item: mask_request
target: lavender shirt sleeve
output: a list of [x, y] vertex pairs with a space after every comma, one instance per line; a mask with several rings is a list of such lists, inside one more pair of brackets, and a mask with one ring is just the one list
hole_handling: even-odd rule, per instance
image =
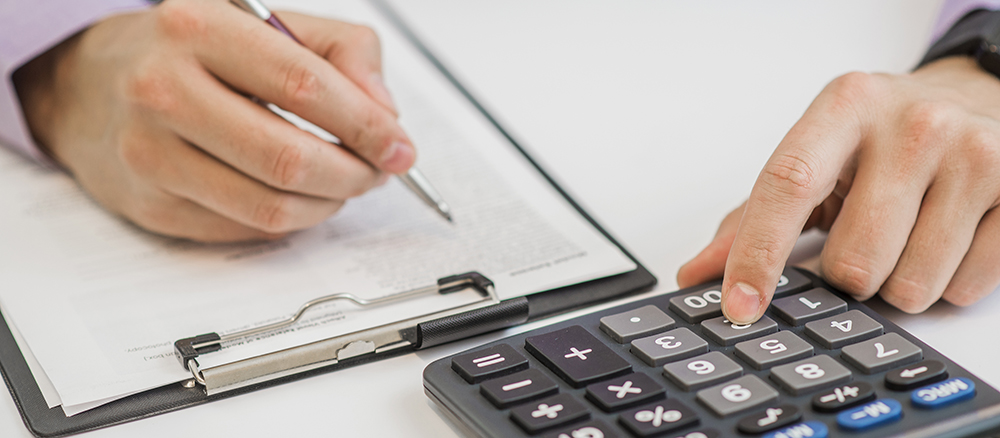
[[945, 0], [934, 26], [931, 39], [932, 43], [936, 41], [942, 36], [960, 19], [970, 12], [979, 9], [995, 10], [1000, 9], [1000, 0]]
[[3, 83], [0, 87], [0, 143], [33, 158], [42, 163], [47, 163], [48, 159], [36, 146], [28, 129], [11, 78], [12, 73], [21, 66], [102, 17], [115, 13], [147, 7], [147, 0], [5, 0], [0, 3], [0, 71]]

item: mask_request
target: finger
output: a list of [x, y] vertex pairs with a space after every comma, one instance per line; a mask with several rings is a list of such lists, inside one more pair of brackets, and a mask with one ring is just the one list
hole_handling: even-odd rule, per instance
[[726, 261], [738, 227], [744, 211], [746, 203], [744, 203], [729, 213], [722, 221], [712, 241], [696, 256], [680, 268], [677, 275], [677, 281], [680, 288], [684, 288], [704, 283], [722, 276], [724, 272]]
[[369, 95], [394, 114], [399, 113], [384, 83], [382, 69], [381, 45], [377, 34], [369, 27], [290, 12], [276, 13], [289, 27], [295, 29], [295, 34], [304, 45], [328, 61]]
[[968, 306], [990, 294], [1000, 285], [1000, 265], [995, 261], [1000, 260], [1000, 234], [1000, 210], [994, 208], [986, 213], [976, 229], [972, 244], [945, 290], [942, 297], [953, 304], [961, 306]]
[[236, 242], [260, 240], [272, 240], [280, 238], [283, 234], [267, 233], [238, 223], [208, 210], [188, 200], [158, 190], [157, 194], [148, 194], [153, 199], [147, 199], [141, 202], [130, 202], [125, 205], [123, 214], [137, 225], [151, 232], [165, 236], [212, 243], [217, 242]]
[[342, 206], [342, 202], [283, 192], [267, 186], [245, 176], [178, 138], [166, 134], [155, 137], [155, 145], [124, 145], [123, 157], [132, 170], [142, 178], [169, 193], [192, 201], [216, 213], [241, 224], [271, 234], [279, 234], [310, 227], [326, 219]]
[[759, 176], [751, 193], [725, 268], [722, 307], [727, 318], [735, 323], [749, 323], [758, 320], [768, 305], [787, 258], [807, 220], [815, 209], [832, 193], [841, 172], [861, 141], [864, 124], [859, 107], [865, 106], [874, 86], [870, 75], [850, 74], [833, 81], [817, 98], [778, 146]]

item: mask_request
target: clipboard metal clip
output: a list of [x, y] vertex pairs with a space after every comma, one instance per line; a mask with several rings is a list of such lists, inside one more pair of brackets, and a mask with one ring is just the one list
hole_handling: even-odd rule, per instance
[[[436, 284], [373, 299], [363, 299], [349, 293], [339, 293], [316, 298], [302, 305], [292, 316], [276, 322], [222, 335], [214, 332], [177, 340], [174, 344], [175, 354], [183, 367], [191, 372], [195, 382], [205, 387], [209, 395], [337, 363], [347, 359], [368, 354], [385, 352], [405, 347], [417, 348], [420, 343], [419, 324], [500, 303], [492, 281], [476, 271], [439, 279]], [[321, 304], [337, 301], [349, 301], [362, 308], [369, 308], [436, 294], [447, 294], [470, 289], [476, 291], [481, 297], [476, 301], [409, 319], [318, 341], [312, 343], [201, 370], [197, 358], [201, 355], [221, 350], [223, 343], [292, 326], [311, 308]]]

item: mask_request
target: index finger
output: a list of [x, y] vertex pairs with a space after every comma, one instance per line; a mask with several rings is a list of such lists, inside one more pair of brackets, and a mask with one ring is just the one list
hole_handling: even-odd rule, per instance
[[822, 92], [780, 143], [759, 175], [746, 204], [746, 208], [727, 260], [722, 289], [722, 308], [726, 318], [735, 323], [744, 324], [757, 321], [767, 308], [786, 261], [809, 216], [833, 191], [841, 171], [851, 158], [864, 136], [863, 114], [859, 107], [866, 97], [869, 77], [861, 74], [849, 74], [834, 81]]

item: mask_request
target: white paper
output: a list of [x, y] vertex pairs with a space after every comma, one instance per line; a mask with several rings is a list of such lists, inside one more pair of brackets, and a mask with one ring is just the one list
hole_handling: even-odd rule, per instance
[[[5, 279], [0, 299], [58, 393], [67, 414], [75, 413], [128, 394], [189, 378], [172, 353], [172, 341], [212, 331], [226, 333], [288, 317], [302, 303], [319, 296], [345, 291], [370, 299], [433, 283], [440, 277], [477, 269], [492, 279], [503, 299], [632, 270], [636, 265], [587, 223], [463, 97], [365, 4], [358, 2], [337, 3], [380, 31], [386, 63], [386, 80], [400, 109], [401, 122], [419, 149], [418, 165], [453, 208], [454, 225], [444, 221], [395, 180], [353, 201], [327, 222], [278, 242], [236, 245], [203, 245], [158, 237], [135, 228], [95, 205], [67, 176], [34, 167], [8, 152], [0, 153], [0, 198], [6, 202], [0, 214], [0, 276]], [[361, 311], [348, 304], [329, 304], [311, 313], [292, 329], [227, 344], [223, 350], [198, 358], [204, 368], [470, 302], [472, 293], [428, 297], [401, 305]]]

